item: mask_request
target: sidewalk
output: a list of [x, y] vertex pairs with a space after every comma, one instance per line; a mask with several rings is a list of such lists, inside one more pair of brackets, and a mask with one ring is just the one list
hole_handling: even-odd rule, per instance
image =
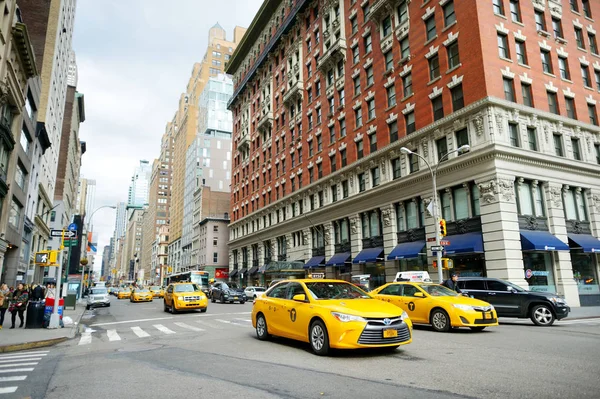
[[568, 317], [562, 320], [567, 320], [591, 318], [600, 317], [600, 306], [587, 306], [585, 307], [581, 307], [571, 308], [571, 312], [569, 313]]
[[[74, 337], [77, 333], [80, 320], [85, 310], [85, 301], [77, 303], [76, 309], [71, 308], [63, 310], [63, 317], [69, 317], [73, 320], [73, 324], [60, 328], [54, 329], [40, 328], [30, 329], [22, 328], [18, 328], [19, 320], [17, 316], [15, 329], [10, 329], [11, 324], [10, 320], [11, 316], [7, 311], [4, 322], [3, 327], [0, 331], [0, 353], [17, 351], [54, 345]], [[25, 321], [27, 316], [25, 312]]]

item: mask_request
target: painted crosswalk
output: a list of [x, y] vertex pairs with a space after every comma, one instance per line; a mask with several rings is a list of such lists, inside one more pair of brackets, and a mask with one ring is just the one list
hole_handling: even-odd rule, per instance
[[[252, 328], [251, 320], [243, 313], [247, 317], [219, 318], [186, 318], [181, 321], [174, 321], [178, 319], [161, 320], [163, 324], [144, 324], [133, 326], [127, 326], [123, 323], [108, 325], [103, 329], [104, 326], [97, 324], [85, 329], [81, 334], [78, 345], [89, 345], [96, 341], [111, 342], [127, 341], [134, 339], [150, 339], [154, 337], [169, 336], [194, 333], [199, 335], [216, 331], [230, 329], [245, 329]], [[241, 314], [232, 314], [232, 316], [241, 316]], [[2, 369], [0, 362], [0, 373]]]
[[0, 355], [0, 395], [16, 393], [19, 388], [18, 382], [23, 382], [27, 380], [29, 373], [34, 372], [36, 366], [48, 355], [49, 351], [29, 351], [25, 352], [19, 352]]

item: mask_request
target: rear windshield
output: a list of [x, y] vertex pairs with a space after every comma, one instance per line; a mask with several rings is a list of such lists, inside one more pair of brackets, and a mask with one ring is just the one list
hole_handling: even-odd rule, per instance
[[176, 285], [174, 287], [174, 291], [177, 292], [189, 292], [200, 291], [200, 288], [195, 284], [190, 284], [192, 283], [188, 284], [184, 284]]
[[261, 287], [256, 287], [253, 289], [257, 292], [262, 292], [266, 291], [266, 289]]
[[104, 288], [92, 288], [92, 295], [105, 295], [107, 294], [107, 290]]

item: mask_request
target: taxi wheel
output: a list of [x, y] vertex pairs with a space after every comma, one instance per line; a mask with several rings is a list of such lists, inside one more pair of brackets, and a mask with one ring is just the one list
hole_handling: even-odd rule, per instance
[[325, 326], [322, 321], [316, 319], [311, 325], [309, 331], [309, 339], [313, 352], [318, 355], [321, 356], [327, 355], [329, 351], [329, 342], [327, 330]]
[[201, 313], [205, 313], [207, 310], [207, 308], [203, 308], [202, 310], [201, 308]]
[[163, 308], [164, 312], [169, 312], [169, 308], [167, 306], [166, 301], [163, 301]]
[[476, 332], [480, 332], [484, 330], [487, 327], [483, 326], [478, 326], [480, 327], [470, 327], [471, 330]]
[[555, 319], [554, 315], [547, 305], [535, 305], [531, 310], [530, 317], [534, 324], [541, 326], [550, 326], [554, 323]]
[[257, 317], [256, 326], [256, 330], [257, 338], [260, 340], [266, 340], [270, 338], [268, 331], [267, 324], [265, 317], [261, 314], [260, 313]]
[[431, 324], [436, 331], [441, 332], [447, 332], [451, 329], [450, 320], [448, 314], [444, 310], [440, 309], [435, 309], [431, 314]]
[[174, 304], [173, 302], [171, 306], [170, 310], [171, 308], [171, 313], [173, 314], [177, 314], [178, 312], [178, 311], [174, 305]]

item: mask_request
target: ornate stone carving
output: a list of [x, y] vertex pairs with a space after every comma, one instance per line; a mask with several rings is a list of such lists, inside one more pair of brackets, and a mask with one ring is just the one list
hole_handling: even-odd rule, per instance
[[562, 203], [561, 191], [561, 187], [552, 186], [549, 190], [551, 202], [555, 207], [560, 207]]
[[544, 127], [545, 139], [546, 144], [550, 143], [549, 142], [550, 133], [551, 129], [550, 125], [547, 125]]
[[0, 106], [4, 105], [7, 102], [9, 93], [8, 85], [6, 82], [2, 81], [0, 81]]
[[502, 135], [503, 133], [504, 123], [504, 119], [502, 115], [503, 114], [498, 113], [495, 115], [496, 123], [496, 127], [499, 135]]
[[514, 193], [513, 182], [508, 180], [500, 179], [493, 179], [488, 181], [477, 184], [480, 192], [480, 199], [487, 204], [490, 204], [498, 201], [501, 199], [507, 202], [512, 202], [514, 198]]
[[353, 234], [357, 234], [358, 232], [360, 221], [358, 217], [354, 217], [350, 218], [351, 233]]
[[532, 216], [526, 216], [525, 219], [526, 224], [526, 228], [529, 230], [537, 230], [539, 226], [538, 219]]
[[428, 157], [428, 141], [429, 140], [425, 139], [421, 142], [423, 150], [423, 155], [424, 157]]
[[478, 116], [477, 114], [473, 120], [477, 136], [481, 136], [483, 134], [484, 128], [483, 120], [483, 116], [479, 114]]
[[308, 243], [309, 241], [309, 231], [307, 230], [303, 230], [302, 233], [303, 239], [303, 243]]
[[595, 211], [598, 213], [600, 213], [600, 195], [595, 194], [593, 195], [592, 196], [592, 201], [595, 205]]
[[331, 241], [331, 227], [327, 225], [325, 225], [324, 228], [324, 240], [325, 244], [329, 244]]
[[382, 217], [384, 226], [387, 227], [391, 226], [391, 209], [387, 208], [383, 208], [385, 209], [382, 209]]

